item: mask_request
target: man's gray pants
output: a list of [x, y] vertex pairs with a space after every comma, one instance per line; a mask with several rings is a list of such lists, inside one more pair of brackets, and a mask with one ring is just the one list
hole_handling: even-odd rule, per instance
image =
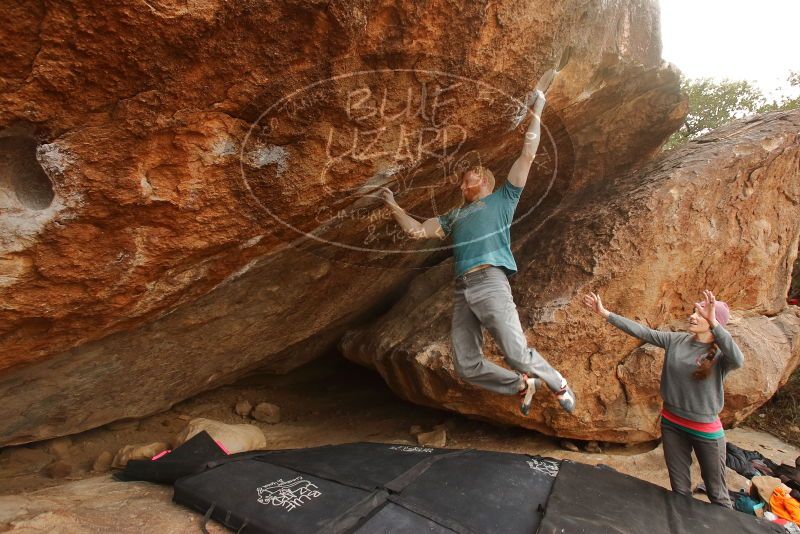
[[724, 437], [714, 440], [707, 439], [695, 436], [672, 426], [661, 423], [662, 445], [669, 475], [672, 490], [683, 495], [692, 496], [690, 467], [692, 463], [691, 453], [694, 448], [701, 469], [701, 473], [709, 500], [713, 503], [730, 508], [732, 507], [725, 479], [726, 447]]
[[454, 352], [454, 365], [457, 373], [468, 382], [497, 393], [509, 395], [516, 394], [520, 388], [520, 377], [518, 373], [484, 359], [482, 325], [489, 331], [510, 367], [527, 375], [540, 377], [552, 391], [558, 391], [562, 384], [562, 377], [535, 349], [528, 347], [505, 272], [499, 267], [491, 266], [456, 277], [454, 292], [454, 308], [452, 320], [452, 341]]

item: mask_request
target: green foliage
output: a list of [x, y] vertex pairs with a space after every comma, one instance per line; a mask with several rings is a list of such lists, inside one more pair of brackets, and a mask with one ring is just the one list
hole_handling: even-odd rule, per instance
[[[784, 96], [778, 100], [768, 100], [758, 87], [745, 80], [735, 81], [728, 80], [718, 81], [707, 78], [690, 79], [681, 78], [681, 92], [687, 95], [689, 109], [687, 117], [681, 128], [670, 137], [663, 148], [667, 150], [706, 133], [735, 119], [757, 113], [763, 113], [771, 111], [795, 109], [800, 107], [800, 96], [793, 99]], [[787, 79], [792, 86], [800, 88], [800, 72], [791, 72]]]

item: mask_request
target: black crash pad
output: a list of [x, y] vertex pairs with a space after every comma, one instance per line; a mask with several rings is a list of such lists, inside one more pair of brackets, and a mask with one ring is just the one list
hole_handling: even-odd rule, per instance
[[174, 500], [244, 533], [261, 532], [293, 534], [350, 532], [357, 533], [421, 533], [536, 532], [558, 468], [558, 461], [526, 455], [466, 450], [452, 450], [368, 443], [343, 445], [233, 456], [209, 464], [210, 470], [176, 480]]
[[681, 495], [611, 469], [529, 455], [470, 450], [454, 450], [371, 443], [355, 443], [295, 450], [259, 451], [226, 456], [207, 434], [201, 434], [157, 461], [133, 462], [125, 472], [131, 478], [174, 483], [174, 500], [242, 533], [318, 534], [475, 534], [479, 533], [530, 534], [583, 533], [587, 534], [760, 533], [784, 533], [779, 525]]
[[539, 529], [540, 534], [570, 533], [575, 534], [677, 534], [710, 533], [723, 534], [734, 533], [741, 534], [786, 533], [783, 528], [766, 520], [708, 503], [670, 491], [651, 483], [612, 470], [564, 460], [548, 501], [546, 512]]

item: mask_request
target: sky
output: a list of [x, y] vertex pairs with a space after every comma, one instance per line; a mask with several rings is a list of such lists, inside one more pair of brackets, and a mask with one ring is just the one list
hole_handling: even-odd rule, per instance
[[660, 0], [663, 49], [662, 57], [678, 66], [686, 77], [709, 77], [718, 79], [747, 80], [753, 81], [769, 96], [798, 96], [800, 89], [790, 87], [786, 79], [790, 70], [800, 71], [800, 0], [677, 0]]

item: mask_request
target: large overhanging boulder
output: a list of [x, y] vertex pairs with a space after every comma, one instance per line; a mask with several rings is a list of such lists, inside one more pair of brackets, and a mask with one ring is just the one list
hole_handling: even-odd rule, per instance
[[[180, 2], [153, 0], [148, 2], [13, 4], [0, 9], [0, 395], [0, 444], [21, 443], [76, 432], [118, 419], [149, 414], [204, 390], [229, 382], [257, 366], [284, 372], [333, 348], [344, 331], [380, 313], [420, 270], [440, 262], [447, 252], [396, 240], [396, 227], [374, 198], [362, 198], [363, 188], [393, 182], [402, 203], [420, 216], [433, 216], [458, 197], [452, 178], [463, 163], [478, 158], [502, 174], [521, 147], [525, 98], [548, 68], [562, 71], [548, 93], [548, 147], [560, 162], [538, 172], [542, 202], [532, 219], [544, 220], [568, 190], [635, 165], [652, 155], [686, 115], [676, 70], [661, 62], [657, 1], [451, 2]], [[385, 93], [388, 109], [397, 112], [410, 94], [416, 104], [424, 93], [430, 98], [424, 113], [409, 113], [394, 121], [375, 113]], [[370, 135], [351, 153], [354, 131]], [[407, 138], [409, 131], [424, 137], [424, 150]]]
[[[512, 227], [512, 246], [520, 271], [510, 280], [527, 339], [570, 380], [579, 400], [574, 415], [565, 414], [548, 392], [537, 393], [531, 417], [520, 416], [517, 399], [496, 395], [462, 383], [454, 373], [449, 335], [452, 312], [452, 263], [450, 259], [416, 278], [403, 298], [391, 310], [370, 325], [349, 331], [340, 344], [345, 357], [376, 369], [397, 394], [410, 401], [566, 437], [633, 443], [658, 438], [659, 380], [664, 351], [641, 344], [587, 311], [580, 302], [584, 292], [599, 291], [608, 309], [657, 328], [683, 329], [693, 304], [707, 287], [729, 303], [734, 313], [729, 328], [745, 354], [746, 364], [727, 379], [723, 423], [732, 424], [740, 421], [774, 394], [800, 362], [800, 308], [785, 305], [800, 234], [800, 111], [772, 113], [729, 125], [665, 154], [638, 170], [605, 177], [566, 195], [544, 224], [521, 220]], [[495, 361], [502, 361], [497, 348], [487, 335], [484, 352]], [[525, 191], [520, 202], [522, 206], [532, 197]]]

